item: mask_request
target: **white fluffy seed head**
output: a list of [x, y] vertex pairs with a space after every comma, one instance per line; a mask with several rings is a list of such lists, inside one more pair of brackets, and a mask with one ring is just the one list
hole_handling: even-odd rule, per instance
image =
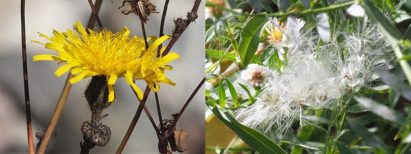
[[373, 79], [372, 74], [373, 71], [381, 68], [381, 61], [389, 64], [394, 58], [386, 40], [374, 25], [369, 25], [357, 32], [347, 33], [338, 33], [334, 36], [340, 39], [335, 38], [327, 44], [319, 47], [316, 44], [319, 38], [311, 32], [304, 33], [300, 42], [294, 47], [289, 49], [288, 55], [288, 62], [285, 71], [280, 73], [274, 73], [272, 77], [267, 81], [265, 89], [254, 104], [246, 108], [238, 109], [235, 113], [236, 118], [244, 124], [257, 129], [265, 133], [274, 133], [281, 136], [298, 120], [303, 124], [308, 123], [300, 116], [304, 116], [303, 109], [308, 107], [317, 108], [329, 107], [337, 104], [340, 97], [348, 92], [352, 92], [357, 88], [368, 85]]

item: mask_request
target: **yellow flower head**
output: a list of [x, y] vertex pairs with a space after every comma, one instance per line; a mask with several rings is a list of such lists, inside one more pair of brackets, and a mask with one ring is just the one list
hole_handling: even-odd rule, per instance
[[[126, 82], [131, 86], [136, 93], [139, 99], [143, 99], [143, 92], [134, 82], [134, 80], [144, 80], [151, 89], [151, 90], [156, 91], [160, 88], [159, 83], [163, 82], [172, 85], [176, 84], [167, 78], [164, 72], [173, 68], [166, 64], [180, 57], [177, 53], [172, 52], [164, 56], [157, 57], [157, 49], [160, 44], [169, 38], [169, 36], [163, 36], [153, 41], [147, 50], [145, 47], [144, 39], [136, 36], [129, 38], [130, 32], [128, 28], [123, 28], [119, 33], [113, 33], [107, 30], [103, 30], [99, 32], [95, 32], [90, 29], [86, 30], [79, 21], [74, 26], [75, 32], [71, 30], [62, 33], [54, 29], [53, 36], [49, 37], [41, 33], [40, 36], [45, 38], [50, 42], [46, 43], [36, 42], [45, 45], [45, 48], [56, 51], [58, 55], [42, 54], [33, 57], [33, 61], [55, 61], [64, 64], [55, 71], [55, 76], [60, 76], [69, 71], [73, 76], [70, 80], [71, 85], [83, 79], [93, 76], [106, 76], [109, 92], [108, 101], [113, 103], [114, 97], [114, 91], [113, 86], [119, 77], [125, 77]], [[163, 47], [161, 53], [166, 49]]]
[[268, 41], [272, 44], [280, 43], [283, 42], [285, 38], [284, 39], [285, 35], [283, 33], [285, 30], [285, 24], [281, 24], [278, 26], [273, 24], [269, 24], [267, 28], [267, 32], [269, 33], [268, 37]]

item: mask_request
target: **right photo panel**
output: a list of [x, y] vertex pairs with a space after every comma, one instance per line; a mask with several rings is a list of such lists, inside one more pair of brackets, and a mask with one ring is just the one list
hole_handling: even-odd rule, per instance
[[410, 65], [411, 55], [411, 0], [252, 0], [206, 0], [205, 19], [205, 51], [206, 57], [205, 73], [206, 77], [205, 92], [207, 109], [206, 116], [206, 154], [282, 154], [339, 153], [343, 154], [360, 153], [391, 153], [402, 154], [411, 153], [411, 69]]

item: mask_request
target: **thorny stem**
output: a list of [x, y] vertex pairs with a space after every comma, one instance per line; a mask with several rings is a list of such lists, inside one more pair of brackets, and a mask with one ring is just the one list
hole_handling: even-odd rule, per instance
[[93, 0], [88, 0], [90, 6], [92, 10], [92, 14], [96, 20], [100, 28], [103, 28], [104, 27], [103, 24], [102, 24], [100, 19], [98, 15], [98, 12], [95, 6], [92, 1]]
[[23, 72], [24, 88], [25, 102], [26, 122], [27, 129], [28, 145], [28, 150], [30, 154], [34, 154], [35, 153], [34, 142], [32, 127], [31, 116], [30, 102], [29, 91], [28, 77], [27, 60], [26, 41], [25, 19], [25, 0], [21, 0], [21, 29], [22, 49], [22, 54]]
[[[205, 80], [205, 78], [203, 78], [192, 93], [191, 94], [179, 112], [177, 116], [174, 120], [172, 126], [173, 130], [174, 130], [179, 119], [182, 115], [187, 107], [190, 103], [196, 94], [202, 86], [204, 84]], [[173, 132], [168, 132], [167, 136], [168, 136]]]
[[162, 55], [163, 56], [167, 54], [169, 54], [168, 53], [179, 38], [189, 25], [196, 20], [198, 16], [197, 14], [199, 6], [201, 2], [201, 0], [195, 0], [194, 5], [191, 11], [187, 13], [186, 19], [178, 18], [175, 21], [176, 26], [173, 32], [172, 37], [172, 38], [166, 48]]
[[68, 97], [72, 86], [69, 82], [69, 80], [71, 76], [71, 74], [70, 73], [67, 77], [63, 88], [56, 106], [53, 114], [51, 118], [50, 122], [44, 135], [41, 140], [40, 147], [39, 145], [38, 152], [40, 154], [45, 153], [46, 150], [49, 143], [59, 120], [61, 116], [61, 114], [63, 110]]
[[[169, 52], [171, 48], [188, 26], [191, 22], [195, 22], [193, 21], [198, 17], [197, 14], [199, 6], [201, 2], [201, 0], [195, 0], [195, 3], [191, 11], [192, 12], [188, 12], [187, 17], [188, 18], [184, 20], [180, 18], [176, 19], [180, 21], [180, 23], [176, 23], [176, 27], [174, 31], [173, 32], [173, 37], [162, 55], [163, 56], [164, 56]], [[121, 153], [124, 149], [136, 125], [144, 107], [147, 100], [147, 96], [148, 96], [150, 92], [150, 88], [146, 87], [144, 94], [144, 98], [143, 99], [139, 105], [135, 115], [134, 116], [132, 121], [123, 139], [116, 152], [116, 154], [121, 154]]]

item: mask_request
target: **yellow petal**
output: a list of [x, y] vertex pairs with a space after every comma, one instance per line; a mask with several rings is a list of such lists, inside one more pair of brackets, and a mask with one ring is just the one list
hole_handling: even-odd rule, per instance
[[152, 40], [156, 40], [158, 38], [155, 36], [151, 36], [147, 37], [147, 42], [150, 42]]
[[38, 33], [39, 36], [45, 38], [49, 40], [51, 40], [51, 38], [46, 35], [42, 33]]
[[167, 63], [179, 58], [179, 55], [177, 53], [173, 52], [170, 53], [166, 55], [167, 56], [162, 57], [162, 60], [166, 63]]
[[164, 70], [172, 70], [173, 68], [173, 67], [169, 65], [165, 65], [164, 68]]
[[74, 26], [74, 27], [76, 30], [78, 32], [82, 35], [88, 35], [85, 29], [81, 23], [80, 21], [77, 21]]
[[108, 90], [109, 90], [108, 94], [109, 92], [108, 98], [108, 102], [112, 103], [114, 100], [115, 96], [114, 89], [112, 85], [108, 85]]
[[118, 77], [116, 74], [111, 74], [109, 78], [107, 83], [110, 85], [114, 85]]
[[75, 68], [71, 69], [71, 74], [74, 75], [78, 74], [84, 71], [83, 69], [79, 68]]
[[91, 75], [90, 73], [92, 72], [89, 71], [83, 71], [83, 72], [71, 78], [69, 81], [71, 84], [74, 84], [87, 77]]
[[168, 78], [166, 78], [166, 79], [161, 82], [163, 82], [171, 85], [174, 86], [177, 84]]
[[46, 44], [37, 40], [33, 40], [30, 42], [35, 43], [41, 44], [44, 45]]
[[151, 53], [152, 52], [156, 51], [157, 47], [163, 42], [169, 38], [170, 38], [169, 36], [165, 35], [155, 40], [153, 44], [151, 44], [147, 52]]
[[37, 55], [33, 56], [33, 61], [63, 61], [63, 60], [56, 56], [47, 54], [39, 54], [41, 55]]
[[69, 71], [73, 66], [69, 64], [66, 64], [62, 66], [57, 69], [54, 74], [58, 77]]
[[159, 84], [154, 83], [156, 82], [150, 81], [146, 81], [147, 84], [153, 92], [157, 92], [160, 88]]
[[120, 36], [127, 38], [129, 36], [130, 32], [128, 28], [126, 27], [124, 27], [119, 33]]
[[62, 44], [52, 43], [48, 43], [44, 46], [48, 49], [59, 51], [63, 50], [63, 45]]
[[142, 100], [144, 96], [143, 97], [143, 93], [142, 91], [133, 81], [133, 76], [132, 72], [128, 71], [127, 71], [125, 75], [126, 82], [130, 85], [135, 93], [136, 93], [139, 100]]
[[164, 50], [165, 52], [166, 47], [163, 47], [162, 49], [161, 47], [160, 54], [163, 54]]

